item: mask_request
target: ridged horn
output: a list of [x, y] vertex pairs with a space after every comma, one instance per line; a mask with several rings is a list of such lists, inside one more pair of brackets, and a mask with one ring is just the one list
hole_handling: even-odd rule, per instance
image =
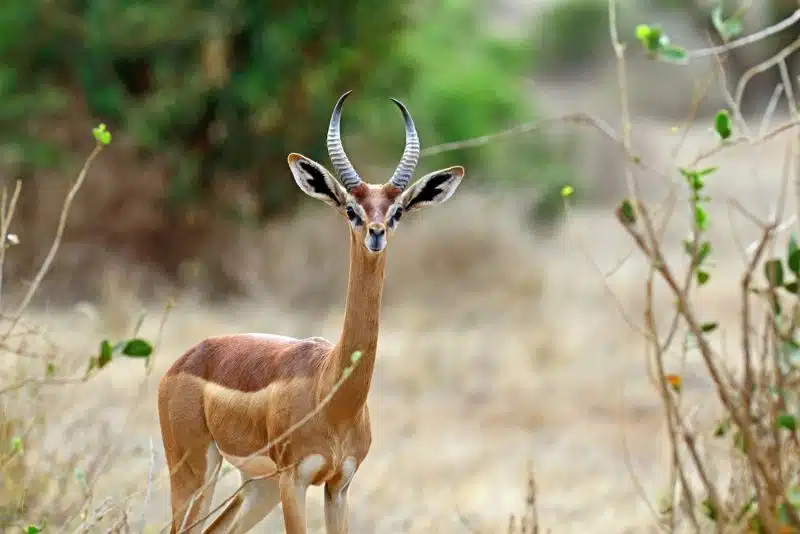
[[344, 100], [353, 91], [348, 91], [340, 96], [334, 108], [330, 121], [327, 136], [327, 147], [330, 159], [336, 174], [343, 186], [349, 191], [363, 182], [353, 167], [346, 154], [343, 147], [341, 138], [340, 129], [341, 113]]
[[402, 190], [407, 186], [418, 163], [420, 155], [420, 141], [413, 120], [405, 106], [398, 99], [392, 98], [390, 99], [398, 106], [402, 113], [405, 125], [405, 148], [400, 162], [389, 182], [392, 185]]

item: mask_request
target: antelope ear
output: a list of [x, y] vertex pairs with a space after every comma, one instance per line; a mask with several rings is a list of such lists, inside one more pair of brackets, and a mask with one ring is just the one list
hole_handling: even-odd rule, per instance
[[330, 172], [318, 163], [300, 154], [292, 153], [288, 157], [288, 164], [295, 181], [302, 191], [313, 198], [320, 200], [336, 208], [341, 208], [346, 204], [347, 194], [345, 188], [336, 180]]
[[459, 185], [465, 173], [464, 167], [455, 166], [438, 170], [425, 175], [403, 192], [399, 201], [405, 211], [413, 211], [429, 205], [434, 205], [442, 203], [451, 197]]

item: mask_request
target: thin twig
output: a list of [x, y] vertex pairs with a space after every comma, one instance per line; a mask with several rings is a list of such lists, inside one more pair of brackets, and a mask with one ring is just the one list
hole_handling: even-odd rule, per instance
[[71, 206], [74, 199], [84, 182], [92, 163], [104, 148], [103, 144], [97, 143], [95, 147], [85, 162], [76, 180], [70, 188], [65, 198], [60, 215], [55, 237], [48, 253], [29, 287], [27, 292], [19, 305], [13, 315], [12, 325], [9, 331], [13, 330], [16, 325], [16, 321], [28, 306], [49, 270], [61, 244]]
[[435, 145], [422, 150], [420, 156], [425, 157], [452, 151], [483, 146], [498, 139], [536, 131], [557, 122], [562, 122], [593, 126], [614, 141], [620, 141], [619, 137], [612, 127], [605, 121], [584, 112], [577, 112], [563, 115], [526, 122], [501, 131], [468, 139]]
[[3, 277], [4, 271], [6, 250], [10, 244], [9, 235], [9, 231], [21, 190], [22, 181], [17, 179], [14, 190], [9, 200], [7, 194], [7, 190], [4, 186], [2, 193], [2, 200], [0, 208], [0, 310], [2, 310]]
[[735, 95], [735, 100], [737, 107], [741, 108], [742, 101], [746, 87], [752, 77], [760, 73], [764, 72], [783, 61], [790, 55], [800, 48], [800, 37], [784, 48], [777, 54], [762, 62], [750, 68], [743, 74], [738, 83]]
[[710, 56], [714, 56], [763, 40], [792, 26], [800, 20], [800, 9], [798, 9], [792, 15], [777, 23], [762, 30], [722, 45], [686, 52], [689, 59], [697, 59]]

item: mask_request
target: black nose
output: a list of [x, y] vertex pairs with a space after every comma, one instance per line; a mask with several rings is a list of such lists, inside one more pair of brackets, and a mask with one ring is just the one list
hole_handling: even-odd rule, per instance
[[382, 236], [385, 232], [385, 229], [383, 225], [377, 224], [371, 224], [368, 228], [369, 233], [371, 236], [378, 237]]

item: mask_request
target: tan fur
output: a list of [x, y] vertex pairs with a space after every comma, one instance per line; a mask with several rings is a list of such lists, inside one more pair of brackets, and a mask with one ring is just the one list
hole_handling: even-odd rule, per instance
[[[325, 521], [327, 534], [347, 534], [347, 492], [351, 481], [372, 443], [367, 399], [374, 370], [388, 241], [404, 210], [409, 212], [449, 199], [465, 174], [462, 166], [432, 171], [407, 188], [420, 148], [410, 115], [402, 104], [394, 98], [403, 113], [406, 126], [406, 148], [395, 175], [384, 185], [371, 185], [360, 180], [344, 154], [338, 131], [341, 105], [348, 92], [337, 101], [328, 134], [329, 154], [342, 183], [321, 165], [295, 152], [286, 157], [294, 181], [305, 193], [337, 209], [350, 225], [350, 251], [346, 309], [341, 335], [335, 345], [321, 338], [298, 339], [267, 334], [241, 334], [208, 338], [186, 352], [170, 368], [160, 382], [158, 396], [159, 419], [170, 476], [172, 508], [171, 533], [186, 529], [196, 532], [202, 528], [213, 493], [214, 477], [224, 457], [239, 468], [243, 483], [242, 492], [229, 502], [204, 532], [248, 532], [280, 502], [287, 534], [306, 534], [305, 502], [308, 485], [325, 485]], [[354, 353], [361, 353], [353, 370]]]
[[[171, 472], [172, 524], [170, 533], [178, 533], [190, 498], [204, 484], [208, 447], [215, 442], [222, 455], [240, 468], [245, 479], [267, 476], [273, 465], [279, 470], [260, 489], [267, 492], [269, 483], [278, 483], [287, 534], [306, 534], [303, 483], [325, 485], [327, 533], [336, 534], [347, 532], [346, 491], [352, 476], [366, 456], [371, 444], [369, 414], [366, 402], [372, 378], [377, 347], [380, 303], [386, 262], [385, 252], [371, 254], [363, 245], [363, 231], [351, 230], [349, 275], [345, 316], [341, 337], [335, 345], [322, 338], [297, 339], [271, 335], [241, 334], [207, 338], [179, 357], [160, 381], [158, 395], [159, 417], [167, 462]], [[306, 424], [293, 433], [283, 446], [272, 447], [248, 466], [242, 464], [243, 458], [260, 449], [318, 406], [350, 364], [353, 351], [362, 352], [357, 367], [324, 408]], [[384, 224], [386, 213], [398, 191], [391, 187], [363, 184], [351, 192], [367, 214], [369, 222]], [[247, 497], [232, 500], [205, 532], [226, 532], [243, 508]], [[317, 454], [325, 461], [307, 482], [298, 480], [298, 464]], [[197, 499], [184, 525], [194, 524], [207, 504]]]

